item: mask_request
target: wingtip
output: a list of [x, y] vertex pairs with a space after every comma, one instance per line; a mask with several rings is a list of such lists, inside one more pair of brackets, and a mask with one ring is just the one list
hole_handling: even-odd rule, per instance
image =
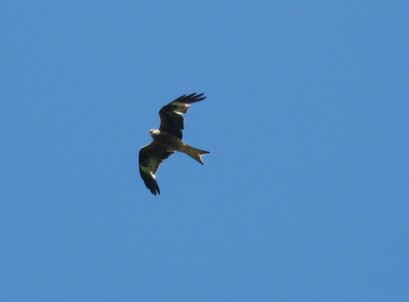
[[160, 190], [158, 186], [154, 188], [150, 188], [151, 193], [155, 196], [158, 195], [160, 195]]
[[189, 98], [193, 98], [195, 101], [196, 102], [202, 101], [202, 100], [206, 99], [206, 96], [204, 96], [204, 93], [199, 93], [195, 92], [193, 93], [188, 95]]

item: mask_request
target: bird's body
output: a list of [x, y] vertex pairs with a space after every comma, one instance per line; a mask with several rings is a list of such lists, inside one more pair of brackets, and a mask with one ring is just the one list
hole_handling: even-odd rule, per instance
[[203, 165], [204, 163], [200, 155], [208, 154], [210, 152], [206, 151], [197, 149], [186, 144], [180, 139], [176, 136], [170, 133], [162, 132], [158, 129], [150, 129], [150, 133], [153, 140], [155, 142], [165, 149], [168, 150], [176, 151], [184, 153], [191, 157]]
[[156, 180], [156, 173], [162, 161], [167, 158], [176, 151], [184, 153], [191, 157], [203, 165], [204, 163], [201, 156], [210, 152], [191, 147], [182, 141], [182, 131], [184, 128], [184, 121], [182, 115], [188, 111], [190, 104], [201, 101], [205, 98], [202, 94], [193, 93], [189, 95], [183, 95], [162, 108], [159, 113], [161, 118], [161, 124], [159, 129], [151, 129], [150, 132], [153, 141], [149, 144], [140, 149], [139, 156], [139, 166], [140, 174], [147, 188], [155, 195], [160, 194], [160, 190]]
[[181, 139], [180, 139], [176, 136], [170, 133], [162, 132], [158, 129], [151, 129], [150, 132], [152, 139], [164, 148], [168, 150], [172, 150], [179, 151], [180, 148], [183, 143]]

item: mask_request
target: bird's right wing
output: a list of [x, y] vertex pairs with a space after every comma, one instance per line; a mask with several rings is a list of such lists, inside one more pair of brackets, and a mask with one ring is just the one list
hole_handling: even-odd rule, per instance
[[170, 133], [176, 136], [180, 139], [182, 139], [182, 131], [184, 128], [184, 121], [183, 114], [187, 113], [191, 104], [202, 101], [206, 98], [203, 94], [193, 93], [188, 95], [183, 95], [161, 108], [159, 112], [161, 122], [159, 130], [162, 132]]
[[162, 161], [170, 156], [170, 155], [175, 152], [166, 150], [161, 146], [153, 141], [152, 143], [140, 149], [139, 154], [139, 168], [140, 174], [147, 188], [155, 195], [160, 194], [160, 190], [156, 178], [156, 173]]

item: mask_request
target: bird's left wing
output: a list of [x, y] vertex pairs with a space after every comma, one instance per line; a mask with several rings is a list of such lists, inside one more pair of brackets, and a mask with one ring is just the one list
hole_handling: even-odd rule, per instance
[[155, 195], [160, 194], [160, 190], [156, 178], [156, 173], [162, 161], [170, 156], [170, 155], [175, 152], [166, 150], [158, 144], [153, 141], [152, 143], [140, 149], [139, 154], [139, 168], [140, 174], [147, 188]]

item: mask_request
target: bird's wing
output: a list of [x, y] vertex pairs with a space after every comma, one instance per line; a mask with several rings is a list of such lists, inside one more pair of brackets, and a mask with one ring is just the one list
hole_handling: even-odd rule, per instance
[[183, 95], [161, 108], [159, 112], [161, 122], [159, 130], [162, 132], [170, 133], [175, 135], [182, 140], [182, 131], [184, 128], [184, 121], [183, 114], [187, 113], [189, 108], [191, 104], [204, 100], [206, 97], [202, 94], [193, 93], [189, 95]]
[[139, 168], [140, 174], [147, 188], [155, 195], [160, 194], [160, 190], [158, 184], [156, 180], [156, 173], [162, 161], [170, 156], [173, 152], [165, 149], [155, 142], [153, 141], [152, 143], [140, 149], [139, 154]]

